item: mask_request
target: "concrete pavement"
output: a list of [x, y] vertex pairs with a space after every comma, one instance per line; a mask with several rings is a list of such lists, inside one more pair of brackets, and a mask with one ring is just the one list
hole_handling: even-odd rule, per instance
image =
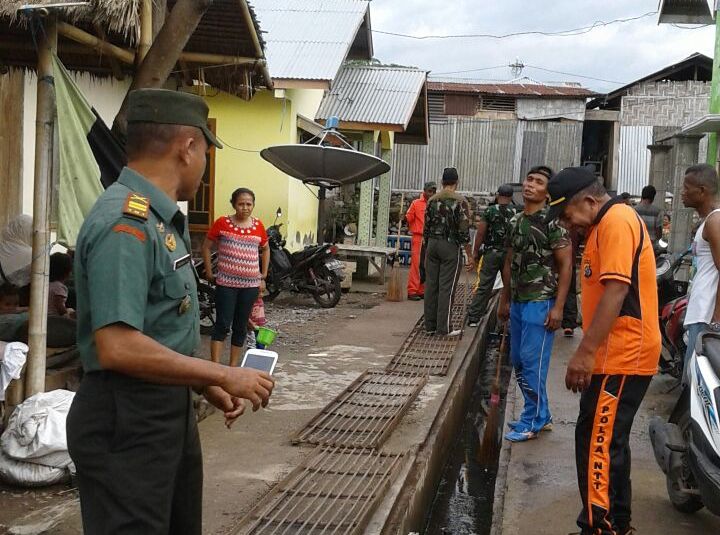
[[[503, 511], [495, 511], [494, 517], [498, 520], [493, 535], [523, 535], [529, 533], [540, 535], [562, 535], [577, 531], [575, 520], [580, 507], [574, 460], [574, 425], [577, 417], [579, 396], [566, 390], [564, 384], [566, 365], [579, 340], [579, 329], [574, 340], [557, 336], [548, 381], [548, 391], [555, 425], [552, 432], [543, 433], [537, 440], [519, 444], [505, 444], [500, 463], [507, 463], [505, 481], [499, 476], [496, 485], [496, 507], [504, 501]], [[720, 518], [704, 510], [690, 516], [677, 512], [668, 501], [664, 475], [655, 463], [648, 434], [648, 424], [651, 417], [668, 415], [677, 396], [677, 390], [668, 392], [672, 385], [666, 376], [656, 376], [635, 419], [631, 437], [633, 494], [633, 524], [641, 535], [690, 535], [720, 533]], [[522, 397], [516, 386], [514, 407], [507, 406], [506, 422], [512, 413], [517, 418], [522, 407]]]

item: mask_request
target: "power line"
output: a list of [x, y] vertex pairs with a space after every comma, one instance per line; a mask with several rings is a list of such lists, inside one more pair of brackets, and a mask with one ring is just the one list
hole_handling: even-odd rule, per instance
[[546, 32], [537, 30], [533, 31], [516, 32], [505, 34], [468, 34], [434, 35], [416, 35], [372, 29], [373, 33], [418, 40], [441, 39], [472, 38], [504, 39], [513, 37], [535, 35], [555, 37], [568, 37], [586, 34], [597, 28], [609, 26], [614, 24], [630, 22], [657, 15], [658, 11], [653, 11], [636, 16], [625, 18], [616, 19], [609, 21], [597, 21], [588, 26], [554, 32]]
[[[524, 64], [524, 68], [530, 68], [556, 74], [560, 74], [568, 76], [615, 84], [625, 85], [626, 82], [605, 79], [573, 73], [558, 71], [532, 65]], [[505, 65], [497, 67], [487, 67], [455, 71], [435, 72], [431, 72], [430, 78], [453, 74], [462, 74], [490, 70], [503, 67], [506, 68], [511, 66]]]
[[525, 67], [547, 72], [551, 73], [564, 75], [581, 78], [603, 82], [624, 85], [628, 83], [614, 80], [610, 80], [572, 73], [564, 72], [531, 65], [526, 64]]
[[453, 71], [435, 72], [431, 72], [431, 76], [450, 74], [461, 74], [465, 73], [486, 71], [491, 70], [503, 68], [508, 68], [508, 65], [498, 65], [500, 66], [478, 68], [465, 70]]
[[215, 137], [223, 144], [223, 146], [231, 149], [234, 150], [247, 153], [258, 153], [258, 154], [262, 151], [257, 150], [253, 150], [236, 147], [228, 143], [219, 136], [216, 133]]

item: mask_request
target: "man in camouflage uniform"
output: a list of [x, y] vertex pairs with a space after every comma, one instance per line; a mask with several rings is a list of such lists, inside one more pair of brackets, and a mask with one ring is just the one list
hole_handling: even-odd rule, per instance
[[510, 335], [511, 361], [524, 398], [524, 408], [519, 420], [508, 424], [511, 430], [504, 438], [513, 441], [524, 441], [537, 437], [538, 433], [552, 423], [548, 402], [546, 383], [555, 332], [560, 326], [571, 277], [572, 261], [572, 250], [568, 233], [557, 221], [546, 222], [547, 185], [553, 173], [548, 167], [540, 166], [530, 170], [523, 184], [524, 211], [514, 216], [508, 240], [508, 249], [503, 272], [503, 286], [498, 313], [500, 321], [510, 320]]
[[446, 168], [443, 174], [442, 183], [443, 189], [429, 200], [426, 208], [424, 230], [423, 236], [427, 244], [426, 248], [425, 265], [426, 273], [424, 310], [426, 331], [431, 334], [437, 332], [438, 335], [456, 336], [460, 334], [461, 330], [453, 330], [451, 323], [452, 300], [456, 285], [463, 263], [462, 247], [464, 246], [469, 263], [473, 263], [470, 247], [469, 229], [470, 225], [468, 204], [465, 198], [456, 193], [458, 182], [458, 176], [456, 168]]
[[497, 276], [504, 264], [506, 252], [506, 240], [511, 228], [510, 221], [516, 213], [516, 207], [512, 204], [513, 188], [509, 185], [501, 185], [497, 193], [497, 203], [488, 207], [482, 214], [473, 246], [473, 259], [479, 258], [479, 248], [484, 245], [484, 250], [479, 268], [478, 281], [471, 305], [468, 310], [468, 323], [470, 327], [476, 327], [484, 314]]

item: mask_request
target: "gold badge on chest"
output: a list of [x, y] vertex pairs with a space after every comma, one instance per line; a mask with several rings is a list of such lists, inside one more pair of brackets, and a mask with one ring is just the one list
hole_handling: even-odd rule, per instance
[[178, 308], [178, 315], [182, 315], [186, 313], [190, 310], [192, 302], [190, 295], [186, 295], [182, 300], [179, 305]]
[[175, 235], [172, 233], [168, 233], [165, 237], [165, 244], [168, 249], [170, 252], [174, 252], [176, 249], [177, 244], [176, 242]]

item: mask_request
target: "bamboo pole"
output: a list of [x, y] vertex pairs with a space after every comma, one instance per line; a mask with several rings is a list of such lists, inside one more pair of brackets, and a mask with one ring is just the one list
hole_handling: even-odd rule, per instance
[[55, 122], [55, 93], [54, 88], [52, 55], [57, 49], [57, 27], [55, 15], [50, 14], [44, 21], [44, 31], [38, 36], [37, 95], [36, 113], [35, 168], [33, 200], [33, 252], [31, 268], [31, 284], [28, 344], [30, 348], [27, 364], [25, 383], [25, 398], [45, 390], [47, 317], [48, 301], [50, 232], [49, 227], [49, 217], [51, 198], [50, 184], [52, 172], [54, 128]]
[[139, 61], [141, 64], [152, 45], [153, 37], [153, 9], [152, 0], [142, 0], [141, 11], [141, 16], [140, 20], [141, 24], [140, 33], [140, 40], [138, 48]]
[[[59, 34], [67, 38], [89, 47], [129, 65], [133, 65], [135, 61], [135, 53], [134, 51], [116, 46], [72, 25], [59, 21], [57, 24]], [[179, 60], [187, 63], [199, 63], [211, 65], [248, 64], [257, 62], [260, 65], [265, 65], [265, 61], [252, 57], [248, 57], [205, 53], [191, 52], [182, 52], [179, 57]]]
[[61, 21], [57, 21], [57, 33], [67, 38], [89, 47], [101, 53], [115, 58], [122, 62], [130, 65], [134, 64], [135, 55], [134, 52], [114, 45], [76, 27]]
[[266, 80], [266, 84], [269, 89], [273, 89], [273, 83], [269, 73], [265, 59], [264, 52], [258, 37], [250, 10], [246, 0], [240, 0], [240, 3], [244, 19], [249, 32], [250, 32], [257, 57], [261, 60], [258, 64], [263, 76]]
[[179, 59], [181, 61], [190, 63], [213, 64], [217, 65], [234, 64], [242, 65], [256, 62], [265, 64], [265, 62], [252, 57], [246, 57], [205, 53], [191, 52], [181, 52]]

